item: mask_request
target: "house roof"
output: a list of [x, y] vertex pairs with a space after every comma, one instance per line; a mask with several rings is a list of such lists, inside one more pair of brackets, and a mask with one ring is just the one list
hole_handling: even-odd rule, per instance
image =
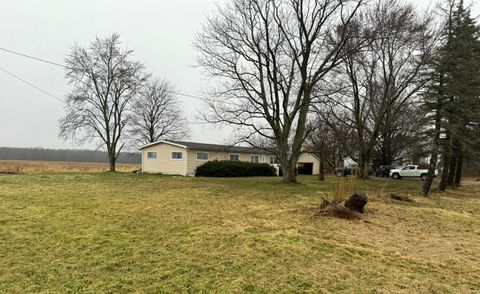
[[271, 152], [261, 149], [252, 147], [236, 146], [226, 145], [212, 144], [192, 142], [178, 141], [170, 141], [162, 140], [142, 146], [141, 149], [163, 143], [173, 145], [181, 148], [190, 149], [195, 149], [209, 151], [231, 152], [233, 153], [237, 152], [242, 153], [265, 154], [272, 154]]

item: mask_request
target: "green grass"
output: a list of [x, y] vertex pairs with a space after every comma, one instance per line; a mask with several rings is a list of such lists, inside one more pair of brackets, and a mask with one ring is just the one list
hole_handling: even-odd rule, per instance
[[[359, 186], [370, 198], [363, 220], [352, 221], [312, 216], [323, 192], [335, 191], [335, 177], [322, 184], [314, 177], [301, 177], [298, 185], [283, 185], [279, 178], [249, 178], [227, 179], [168, 177], [145, 175], [98, 173], [65, 174], [44, 174], [0, 175], [0, 292], [20, 293], [33, 292], [109, 292], [113, 293], [134, 292], [222, 292], [289, 293], [294, 292], [333, 293], [480, 293], [480, 185], [470, 185], [428, 198], [416, 196], [421, 184], [416, 180], [372, 180], [359, 182]], [[385, 196], [392, 192], [408, 195], [416, 202], [406, 204], [388, 201]]]

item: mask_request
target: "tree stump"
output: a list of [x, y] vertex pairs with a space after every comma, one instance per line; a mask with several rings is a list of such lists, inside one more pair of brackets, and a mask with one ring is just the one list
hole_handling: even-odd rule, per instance
[[390, 194], [390, 199], [398, 201], [407, 202], [412, 202], [414, 201], [407, 196], [400, 195], [394, 194]]
[[320, 206], [321, 209], [325, 209], [327, 207], [332, 203], [324, 198], [323, 199], [323, 200]]
[[327, 216], [331, 216], [340, 218], [349, 219], [361, 219], [362, 215], [358, 212], [345, 207], [343, 205], [339, 204], [338, 204], [334, 201], [330, 201], [322, 197], [323, 201], [320, 206], [319, 215]]
[[367, 204], [368, 200], [367, 196], [363, 192], [359, 191], [353, 194], [344, 204], [344, 206], [350, 209], [358, 212], [363, 213], [363, 209], [366, 204]]

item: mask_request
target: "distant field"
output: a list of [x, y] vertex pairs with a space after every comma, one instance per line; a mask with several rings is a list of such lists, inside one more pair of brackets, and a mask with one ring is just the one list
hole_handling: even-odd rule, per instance
[[[473, 184], [427, 198], [418, 196], [421, 180], [368, 180], [354, 184], [369, 196], [364, 219], [355, 221], [313, 216], [322, 195], [339, 193], [336, 178], [330, 177], [323, 183], [311, 176], [301, 176], [299, 185], [284, 185], [278, 177], [225, 179], [178, 177], [124, 173], [26, 173], [15, 175], [0, 175], [0, 293], [212, 293], [480, 293], [480, 185]], [[390, 202], [385, 196], [392, 192], [411, 196], [415, 203]]]
[[[8, 161], [0, 160], [0, 173], [11, 172], [15, 173], [22, 172], [26, 173], [59, 172], [98, 172], [107, 171], [109, 167], [107, 163], [96, 163], [74, 162], [63, 162], [41, 161]], [[141, 168], [141, 164], [117, 164], [117, 170], [121, 172], [131, 172]]]

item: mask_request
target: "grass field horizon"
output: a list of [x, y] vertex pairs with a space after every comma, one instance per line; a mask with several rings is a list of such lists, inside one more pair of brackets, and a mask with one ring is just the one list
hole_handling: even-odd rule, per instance
[[[101, 172], [108, 171], [109, 168], [109, 164], [104, 162], [82, 162], [60, 161], [45, 161], [23, 160], [0, 160], [0, 173], [59, 173], [70, 172], [74, 173], [83, 172]], [[141, 168], [141, 164], [121, 163], [117, 163], [116, 166], [118, 172], [132, 172]]]
[[[356, 221], [313, 216], [325, 193], [334, 198], [338, 179], [329, 176], [325, 183], [312, 176], [301, 176], [298, 185], [283, 185], [280, 178], [199, 178], [123, 173], [34, 172], [15, 175], [0, 175], [0, 292], [24, 293], [29, 292], [223, 292], [288, 293], [295, 292], [328, 293], [480, 293], [480, 185], [473, 182], [445, 193], [434, 193], [428, 198], [418, 196], [421, 182], [417, 180], [396, 181], [376, 179], [357, 182], [356, 188], [366, 192], [369, 198], [364, 218]], [[386, 197], [390, 192], [410, 196], [415, 203], [390, 202]]]

